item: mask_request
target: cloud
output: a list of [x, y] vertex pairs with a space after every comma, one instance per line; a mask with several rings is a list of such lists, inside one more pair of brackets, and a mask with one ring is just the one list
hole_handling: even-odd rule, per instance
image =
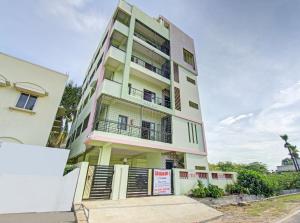
[[107, 22], [107, 18], [102, 14], [104, 13], [97, 12], [94, 8], [90, 6], [90, 0], [53, 0], [49, 1], [40, 1], [40, 8], [44, 17], [46, 15], [59, 20], [59, 22], [65, 24], [70, 28], [76, 31], [81, 32], [99, 32], [99, 30], [102, 30]]
[[212, 128], [207, 131], [209, 159], [212, 162], [224, 161], [243, 162], [249, 162], [260, 161], [268, 164], [270, 169], [274, 170], [276, 166], [280, 164], [281, 160], [289, 155], [283, 146], [283, 142], [278, 135], [284, 134], [288, 134], [290, 139], [293, 144], [300, 144], [300, 138], [299, 134], [300, 130], [300, 81], [284, 89], [278, 91], [273, 97], [273, 99], [268, 106], [266, 106], [257, 112], [237, 115], [226, 118], [219, 122]]
[[247, 114], [243, 114], [236, 116], [231, 116], [224, 119], [220, 121], [220, 125], [223, 125], [228, 126], [233, 124], [243, 119], [248, 118], [253, 116], [253, 113], [249, 113]]

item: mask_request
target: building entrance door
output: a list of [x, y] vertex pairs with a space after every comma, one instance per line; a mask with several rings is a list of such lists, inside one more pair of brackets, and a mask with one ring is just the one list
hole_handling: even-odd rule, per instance
[[170, 169], [174, 168], [174, 160], [166, 160], [166, 169]]

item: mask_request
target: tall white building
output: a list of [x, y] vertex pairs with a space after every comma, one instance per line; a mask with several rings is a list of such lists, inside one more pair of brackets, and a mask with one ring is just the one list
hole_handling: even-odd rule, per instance
[[187, 169], [208, 169], [206, 143], [200, 107], [197, 79], [198, 75], [194, 43], [193, 39], [178, 28], [164, 17], [154, 18], [147, 15], [136, 7], [129, 4], [124, 1], [120, 1], [92, 58], [83, 83], [82, 97], [78, 107], [78, 111], [71, 130], [67, 146], [71, 149], [70, 162], [88, 161], [92, 164], [104, 165], [127, 164], [132, 167], [162, 168], [183, 167]]

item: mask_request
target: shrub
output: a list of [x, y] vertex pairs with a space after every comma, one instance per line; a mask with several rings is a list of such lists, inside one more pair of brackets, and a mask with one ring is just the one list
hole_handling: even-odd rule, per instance
[[238, 183], [240, 186], [248, 189], [250, 194], [261, 195], [263, 195], [267, 197], [274, 195], [276, 191], [276, 184], [273, 180], [268, 178], [264, 175], [255, 171], [249, 170], [243, 170], [239, 172], [238, 177]]
[[209, 184], [207, 188], [203, 188], [205, 189], [206, 196], [209, 197], [218, 198], [223, 196], [224, 194], [224, 190], [215, 185]]
[[197, 188], [193, 189], [192, 192], [192, 196], [194, 197], [201, 198], [206, 197], [205, 187], [203, 185], [201, 181], [198, 181]]
[[243, 187], [239, 184], [235, 183], [236, 184], [228, 184], [226, 187], [225, 191], [230, 194], [249, 194], [249, 190], [247, 188]]
[[285, 173], [273, 173], [268, 175], [268, 178], [273, 181], [278, 183], [278, 190], [282, 190], [299, 189], [300, 187], [300, 174], [296, 172], [289, 172]]

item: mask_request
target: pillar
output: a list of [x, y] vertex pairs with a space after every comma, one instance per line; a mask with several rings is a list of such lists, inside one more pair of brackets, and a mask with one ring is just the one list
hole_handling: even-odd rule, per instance
[[127, 165], [114, 165], [114, 173], [113, 177], [112, 186], [111, 199], [113, 200], [126, 199], [127, 193], [128, 174], [129, 166]]
[[97, 165], [108, 165], [110, 164], [111, 150], [111, 145], [104, 145], [104, 146], [97, 148], [99, 149], [99, 153]]

